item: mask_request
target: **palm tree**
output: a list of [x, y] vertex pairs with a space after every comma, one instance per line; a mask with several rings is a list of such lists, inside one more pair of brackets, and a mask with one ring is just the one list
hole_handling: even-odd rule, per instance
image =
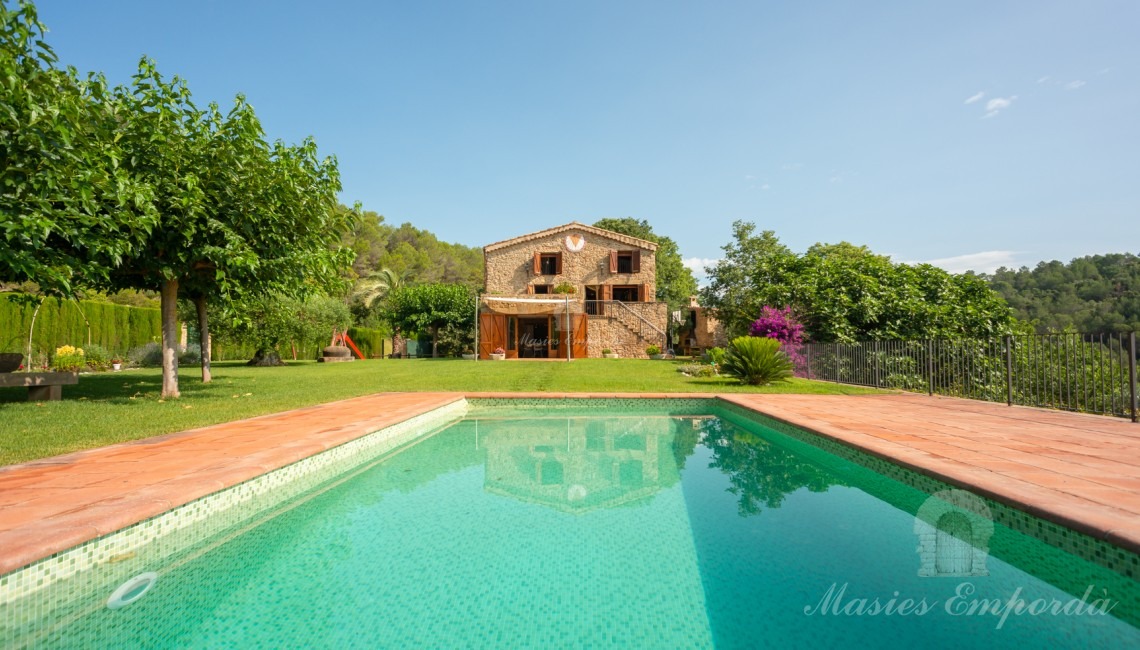
[[[398, 272], [388, 268], [381, 269], [361, 279], [353, 290], [352, 297], [359, 300], [369, 310], [375, 310], [393, 292], [407, 285], [407, 272]], [[393, 333], [393, 352], [400, 353], [404, 352], [403, 338], [396, 327]]]

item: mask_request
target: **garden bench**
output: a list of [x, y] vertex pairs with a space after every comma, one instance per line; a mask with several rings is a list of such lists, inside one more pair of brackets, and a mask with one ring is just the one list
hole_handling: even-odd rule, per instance
[[66, 372], [42, 372], [36, 373], [17, 372], [13, 373], [0, 373], [0, 387], [18, 387], [23, 386], [28, 388], [28, 401], [45, 401], [60, 400], [62, 395], [62, 385], [75, 385], [78, 381], [78, 374]]

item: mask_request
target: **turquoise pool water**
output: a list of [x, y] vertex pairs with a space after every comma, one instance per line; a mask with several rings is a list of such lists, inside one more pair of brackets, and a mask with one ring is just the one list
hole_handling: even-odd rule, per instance
[[[969, 544], [985, 526], [971, 497], [944, 493], [940, 498], [809, 444], [813, 439], [717, 408], [617, 411], [546, 409], [535, 411], [475, 406], [467, 417], [346, 478], [307, 495], [258, 524], [226, 532], [223, 539], [149, 567], [145, 555], [131, 560], [159, 577], [153, 588], [135, 603], [114, 611], [103, 606], [108, 592], [6, 639], [6, 645], [34, 644], [49, 647], [279, 648], [284, 647], [525, 647], [754, 648], [759, 646], [878, 647], [1140, 647], [1137, 581], [995, 522], [983, 550]], [[1032, 611], [1037, 602], [1058, 603], [1059, 611]], [[935, 526], [923, 526], [922, 512], [939, 514]]]

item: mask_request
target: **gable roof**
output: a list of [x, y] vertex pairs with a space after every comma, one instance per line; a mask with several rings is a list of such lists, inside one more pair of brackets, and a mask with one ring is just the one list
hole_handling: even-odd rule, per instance
[[574, 221], [566, 224], [490, 244], [483, 247], [484, 252], [488, 252], [525, 242], [540, 239], [568, 231], [574, 230], [603, 237], [645, 250], [653, 251], [657, 250], [657, 244], [650, 241], [591, 226]]

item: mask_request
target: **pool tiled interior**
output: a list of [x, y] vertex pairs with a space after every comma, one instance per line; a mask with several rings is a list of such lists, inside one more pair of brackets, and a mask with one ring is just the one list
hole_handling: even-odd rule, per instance
[[[212, 546], [288, 501], [357, 466], [379, 457], [456, 418], [468, 407], [463, 395], [455, 394], [379, 395], [1, 469], [0, 506], [5, 514], [0, 533], [4, 575], [0, 579], [0, 605], [33, 597], [54, 582], [80, 571], [90, 572], [89, 589], [101, 592], [135, 573], [134, 554], [142, 545], [159, 546], [168, 557], [193, 556], [201, 545]], [[998, 522], [1134, 579], [1140, 574], [1133, 532], [1140, 530], [1138, 491], [1121, 479], [1140, 464], [1140, 438], [1128, 423], [1027, 409], [1005, 410], [956, 400], [916, 399], [911, 396], [845, 397], [786, 395], [720, 396], [721, 407], [744, 418], [761, 418], [765, 425], [931, 494], [947, 487], [967, 487], [982, 494]], [[569, 404], [544, 395], [470, 394], [485, 409], [528, 405], [555, 413]], [[1048, 472], [1028, 461], [1020, 475], [1012, 465], [990, 470], [979, 466], [1007, 449], [1027, 449], [1036, 444], [1050, 464]], [[116, 501], [114, 477], [128, 463], [155, 459], [155, 452], [165, 454], [164, 472], [130, 476], [133, 498]], [[672, 413], [697, 414], [711, 404], [709, 395], [653, 395], [649, 399], [667, 399]], [[571, 400], [574, 406], [636, 409], [645, 396], [592, 396]], [[54, 603], [7, 609], [6, 628], [36, 626], [34, 613]], [[224, 437], [248, 455], [236, 457], [229, 448], [218, 457], [218, 441]], [[180, 467], [175, 454], [197, 456], [198, 463]], [[70, 498], [70, 509], [50, 508], [50, 501]], [[64, 477], [91, 477], [93, 482], [63, 481]], [[90, 499], [77, 505], [73, 497], [86, 493]], [[144, 455], [128, 461], [137, 448]]]

